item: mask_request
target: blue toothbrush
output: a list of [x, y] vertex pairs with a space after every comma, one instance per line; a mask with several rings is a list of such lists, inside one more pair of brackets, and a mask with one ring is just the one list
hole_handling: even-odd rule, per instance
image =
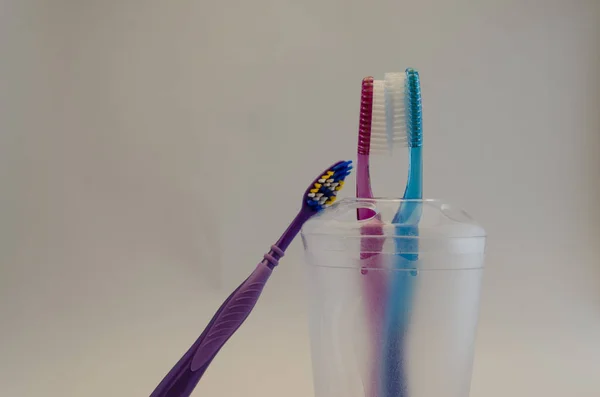
[[397, 225], [395, 229], [396, 254], [390, 278], [389, 298], [387, 302], [384, 325], [382, 372], [383, 376], [381, 387], [384, 397], [408, 397], [408, 389], [405, 364], [406, 356], [404, 347], [409, 321], [416, 271], [416, 262], [418, 258], [418, 226], [421, 216], [422, 183], [422, 115], [420, 81], [418, 71], [408, 68], [404, 74], [396, 73], [386, 74], [386, 93], [387, 135], [390, 140], [402, 133], [406, 136], [409, 158], [408, 178], [403, 198], [407, 200], [417, 200], [402, 202], [393, 219], [393, 223]]

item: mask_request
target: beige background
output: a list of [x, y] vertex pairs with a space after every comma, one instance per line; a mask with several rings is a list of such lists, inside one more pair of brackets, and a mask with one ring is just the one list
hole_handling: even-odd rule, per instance
[[[58, 396], [147, 396], [204, 326], [220, 302], [260, 258], [294, 214], [306, 182], [333, 160], [354, 157], [360, 78], [414, 66], [421, 71], [425, 118], [425, 188], [427, 197], [443, 197], [470, 210], [489, 232], [489, 251], [471, 397], [598, 396], [600, 392], [600, 123], [600, 3], [596, 1], [447, 1], [262, 0], [248, 1], [70, 0], [0, 0], [0, 395], [9, 397]], [[296, 241], [253, 315], [214, 363], [194, 395], [217, 396], [312, 396], [312, 389], [303, 291], [301, 246]], [[381, 194], [400, 194], [404, 174], [378, 169], [378, 175], [391, 181]]]

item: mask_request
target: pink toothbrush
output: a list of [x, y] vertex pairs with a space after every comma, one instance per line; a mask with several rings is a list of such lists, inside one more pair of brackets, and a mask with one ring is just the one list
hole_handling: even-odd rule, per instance
[[200, 336], [154, 390], [150, 397], [186, 397], [190, 396], [198, 382], [216, 355], [227, 341], [239, 328], [253, 309], [261, 293], [273, 270], [277, 266], [280, 259], [305, 222], [316, 213], [329, 206], [335, 201], [338, 191], [342, 188], [345, 178], [350, 174], [352, 167], [352, 161], [341, 161], [334, 164], [326, 170], [309, 186], [304, 195], [301, 209], [288, 228], [251, 274], [223, 303]]
[[[371, 329], [371, 339], [373, 343], [373, 350], [371, 360], [371, 371], [370, 378], [366, 385], [368, 397], [375, 397], [379, 395], [379, 364], [382, 350], [379, 345], [383, 334], [383, 323], [387, 293], [386, 272], [376, 270], [383, 268], [380, 255], [384, 240], [372, 236], [383, 235], [382, 223], [378, 214], [373, 217], [373, 211], [365, 208], [359, 208], [357, 214], [358, 221], [370, 219], [368, 223], [361, 227], [361, 234], [371, 236], [361, 239], [361, 272], [364, 276], [363, 287], [367, 302], [366, 307], [369, 314], [369, 321]], [[372, 77], [365, 77], [362, 82], [357, 152], [357, 175], [356, 190], [357, 198], [372, 199], [373, 195], [370, 181], [369, 158], [372, 151], [380, 151], [388, 147], [387, 142], [378, 140], [380, 136], [374, 137], [371, 130], [374, 124], [377, 131], [381, 129], [379, 124], [383, 123], [383, 136], [385, 140], [385, 106], [383, 92], [383, 85], [381, 81], [374, 81]]]

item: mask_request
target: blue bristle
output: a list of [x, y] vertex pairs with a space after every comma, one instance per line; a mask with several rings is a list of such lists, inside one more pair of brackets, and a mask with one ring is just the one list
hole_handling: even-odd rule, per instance
[[331, 177], [337, 182], [344, 179], [349, 175], [350, 175], [351, 171], [344, 170], [337, 174], [335, 174]]
[[408, 147], [418, 147], [422, 146], [422, 141], [423, 137], [422, 130], [422, 114], [421, 91], [419, 75], [418, 71], [410, 68], [406, 70], [407, 85], [406, 83], [406, 94], [405, 96], [407, 112], [406, 117], [408, 141]]
[[337, 170], [343, 167], [346, 168], [353, 163], [351, 162], [353, 161], [346, 161], [338, 164], [331, 169], [333, 171]]
[[346, 168], [342, 169], [336, 170], [334, 174], [331, 178], [335, 179], [337, 178], [344, 177], [350, 173], [351, 172], [351, 168]]

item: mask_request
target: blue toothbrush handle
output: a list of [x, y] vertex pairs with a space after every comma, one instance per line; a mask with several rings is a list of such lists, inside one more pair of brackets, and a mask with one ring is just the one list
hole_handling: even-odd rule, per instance
[[[384, 342], [384, 353], [386, 358], [385, 363], [383, 384], [385, 396], [402, 397], [408, 397], [408, 389], [406, 371], [406, 351], [405, 346], [406, 334], [410, 320], [410, 311], [412, 307], [412, 299], [416, 274], [414, 270], [410, 270], [418, 257], [418, 242], [416, 238], [398, 238], [396, 242], [396, 252], [398, 252], [394, 261], [396, 266], [391, 272], [391, 298], [388, 302]], [[418, 236], [418, 228], [415, 226], [396, 227], [396, 236]]]
[[[419, 245], [418, 238], [419, 232], [418, 227], [422, 211], [422, 201], [404, 201], [391, 222], [401, 225], [395, 228], [396, 233], [395, 246], [397, 252], [391, 276], [390, 295], [387, 309], [384, 343], [384, 377], [382, 386], [386, 397], [407, 397], [408, 393], [405, 346], [406, 334], [410, 319], [410, 311], [412, 307], [416, 270], [408, 270], [415, 267], [418, 257]], [[412, 147], [409, 152], [409, 174], [403, 199], [422, 199], [422, 147]]]

